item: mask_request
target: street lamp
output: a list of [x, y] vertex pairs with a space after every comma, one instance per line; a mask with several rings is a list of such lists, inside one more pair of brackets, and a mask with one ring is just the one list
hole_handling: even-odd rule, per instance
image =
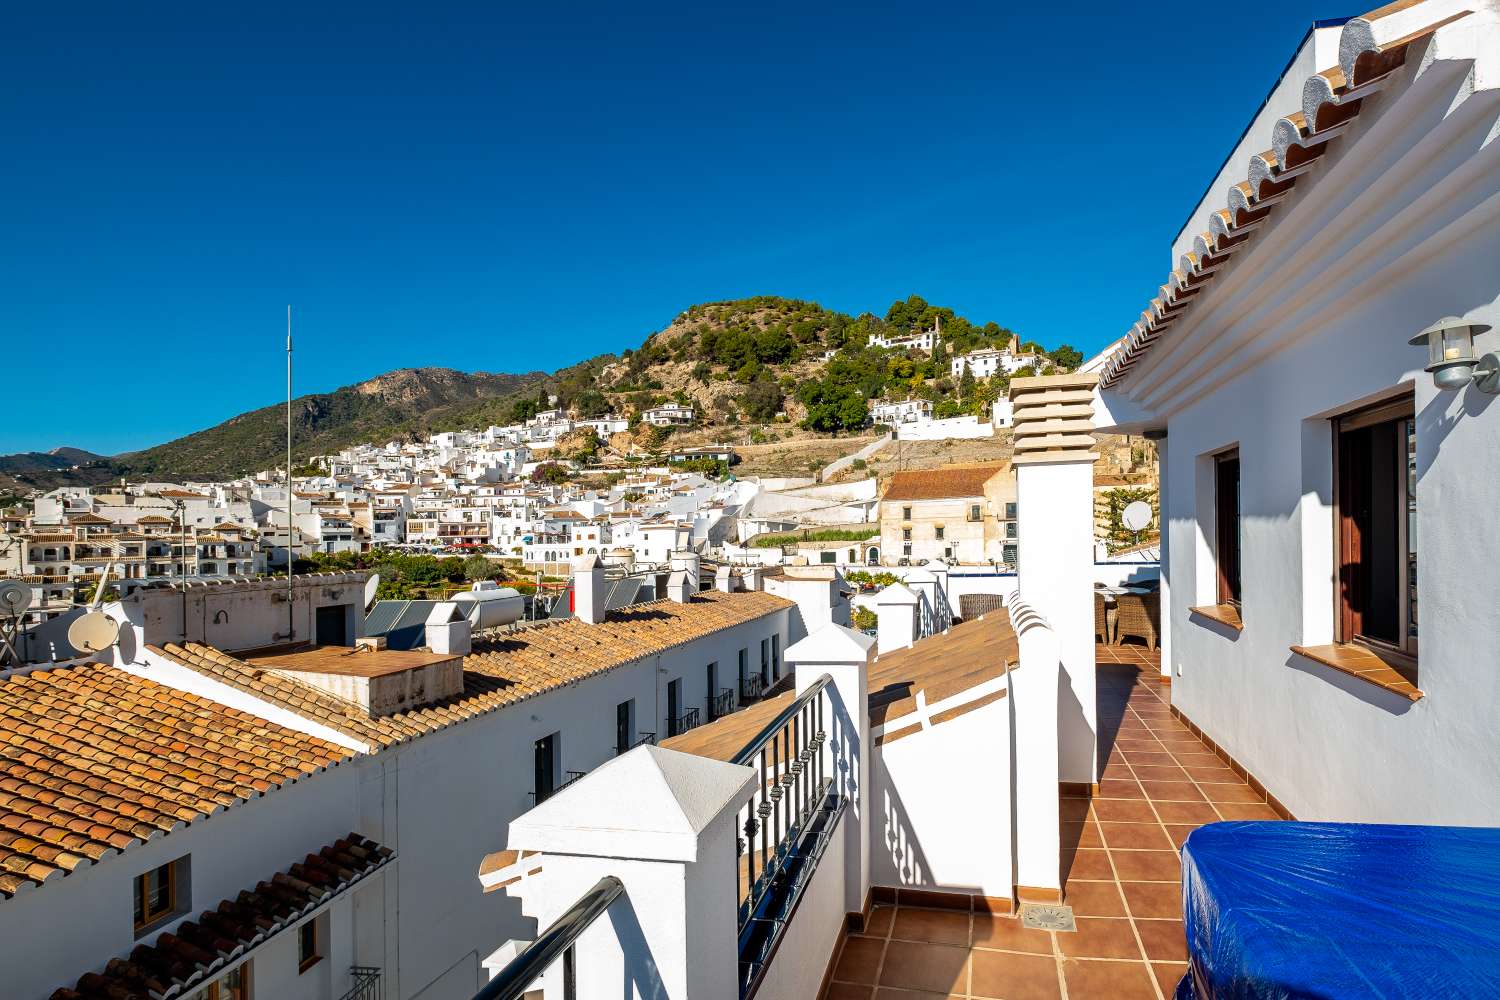
[[1469, 323], [1457, 317], [1445, 317], [1422, 331], [1409, 341], [1412, 346], [1428, 346], [1429, 362], [1425, 370], [1432, 373], [1435, 387], [1442, 390], [1459, 390], [1472, 381], [1480, 391], [1490, 394], [1500, 394], [1500, 358], [1494, 351], [1477, 358], [1474, 353], [1473, 336], [1490, 330], [1489, 325]]

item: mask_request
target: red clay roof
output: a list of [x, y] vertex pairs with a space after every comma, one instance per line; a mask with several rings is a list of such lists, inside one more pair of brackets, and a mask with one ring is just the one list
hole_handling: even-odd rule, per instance
[[967, 498], [976, 498], [984, 496], [984, 485], [997, 474], [1008, 471], [1006, 463], [990, 463], [985, 465], [953, 466], [933, 469], [898, 472], [894, 474], [882, 499], [889, 501]]

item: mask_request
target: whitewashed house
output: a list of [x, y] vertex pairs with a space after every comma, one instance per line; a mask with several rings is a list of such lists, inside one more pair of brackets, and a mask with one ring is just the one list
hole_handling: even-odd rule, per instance
[[650, 408], [641, 412], [641, 419], [645, 422], [654, 426], [684, 426], [691, 425], [695, 419], [695, 411], [693, 407], [675, 403], [669, 403], [661, 406]]

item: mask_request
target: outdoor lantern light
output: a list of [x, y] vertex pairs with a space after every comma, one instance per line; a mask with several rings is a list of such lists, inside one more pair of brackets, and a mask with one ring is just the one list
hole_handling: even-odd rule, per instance
[[1474, 354], [1473, 335], [1490, 329], [1489, 325], [1469, 323], [1456, 317], [1445, 317], [1422, 331], [1408, 342], [1415, 346], [1427, 345], [1429, 352], [1429, 363], [1425, 370], [1433, 374], [1434, 385], [1441, 390], [1459, 390], [1471, 381], [1482, 391], [1491, 394], [1500, 393], [1500, 357], [1492, 351], [1477, 359]]

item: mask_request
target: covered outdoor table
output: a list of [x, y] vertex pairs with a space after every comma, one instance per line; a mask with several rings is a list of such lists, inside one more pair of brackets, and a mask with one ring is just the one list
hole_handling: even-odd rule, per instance
[[1380, 997], [1500, 998], [1500, 829], [1282, 822], [1220, 822], [1201, 827], [1189, 836], [1182, 850], [1182, 875], [1189, 972], [1177, 989], [1177, 1000]]

